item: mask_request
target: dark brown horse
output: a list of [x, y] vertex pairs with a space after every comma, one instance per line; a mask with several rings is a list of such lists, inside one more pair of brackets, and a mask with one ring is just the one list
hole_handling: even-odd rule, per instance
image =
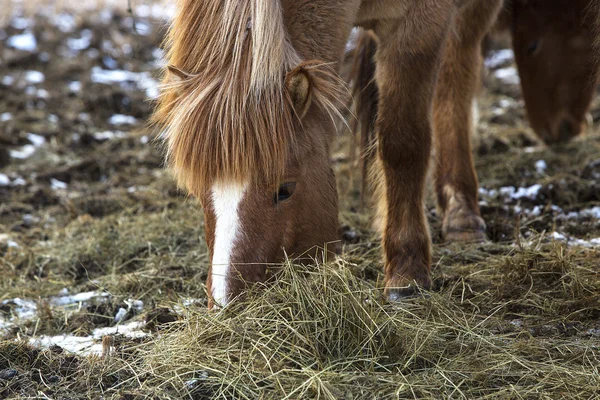
[[593, 49], [595, 34], [594, 27], [599, 5], [590, 0], [507, 0], [498, 22], [498, 28], [509, 30], [512, 37], [513, 47], [521, 79], [522, 88], [530, 124], [536, 133], [545, 143], [550, 144], [565, 142], [583, 132], [587, 123], [586, 117], [595, 92], [597, 79], [595, 75], [598, 70]]

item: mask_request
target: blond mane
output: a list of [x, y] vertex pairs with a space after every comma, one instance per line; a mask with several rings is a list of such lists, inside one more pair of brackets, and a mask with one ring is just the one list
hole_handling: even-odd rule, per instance
[[[163, 88], [153, 120], [164, 127], [163, 138], [166, 144], [168, 164], [173, 170], [179, 185], [197, 195], [212, 181], [226, 179], [239, 181], [258, 176], [274, 181], [280, 177], [285, 167], [287, 156], [296, 149], [294, 130], [298, 125], [285, 86], [285, 74], [303, 62], [291, 44], [285, 28], [280, 0], [179, 0], [177, 14], [166, 39], [168, 63], [185, 73], [181, 79], [165, 76]], [[310, 63], [307, 67], [315, 69], [316, 84], [321, 88], [315, 92], [317, 102], [329, 111], [336, 107], [334, 99], [339, 95], [337, 75], [326, 65]]]

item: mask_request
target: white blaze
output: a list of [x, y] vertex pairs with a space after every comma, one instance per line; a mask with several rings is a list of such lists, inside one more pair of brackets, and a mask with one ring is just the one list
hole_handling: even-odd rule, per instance
[[247, 185], [236, 183], [216, 183], [212, 189], [212, 203], [215, 214], [216, 224], [214, 245], [212, 263], [212, 295], [215, 302], [221, 305], [226, 305], [228, 288], [227, 281], [230, 266], [231, 256], [235, 242], [238, 237], [240, 231], [239, 210], [239, 205], [243, 198]]

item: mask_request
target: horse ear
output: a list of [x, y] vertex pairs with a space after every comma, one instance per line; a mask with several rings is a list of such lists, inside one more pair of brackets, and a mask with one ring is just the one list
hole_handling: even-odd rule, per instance
[[188, 74], [180, 69], [172, 65], [167, 65], [167, 71], [168, 69], [170, 75], [169, 78], [173, 83], [180, 83], [185, 80], [189, 77], [189, 74]]
[[303, 67], [297, 67], [297, 68], [288, 73], [286, 77], [286, 86], [292, 102], [295, 112], [301, 120], [306, 114], [312, 102], [313, 81], [309, 72]]

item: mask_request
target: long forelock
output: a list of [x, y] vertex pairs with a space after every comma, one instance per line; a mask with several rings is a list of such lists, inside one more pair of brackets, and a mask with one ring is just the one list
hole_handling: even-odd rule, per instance
[[[167, 159], [180, 185], [193, 193], [198, 194], [212, 182], [220, 180], [247, 181], [249, 177], [261, 176], [274, 181], [281, 176], [290, 153], [296, 150], [294, 131], [299, 127], [285, 85], [285, 74], [302, 62], [290, 43], [283, 22], [280, 0], [247, 0], [233, 1], [211, 0], [179, 0], [178, 12], [167, 37], [168, 63], [185, 72], [186, 76], [177, 82], [166, 76], [153, 120], [165, 128], [163, 135], [167, 151]], [[317, 101], [326, 108], [333, 108], [334, 84], [325, 84], [325, 93], [316, 93], [321, 99]]]

